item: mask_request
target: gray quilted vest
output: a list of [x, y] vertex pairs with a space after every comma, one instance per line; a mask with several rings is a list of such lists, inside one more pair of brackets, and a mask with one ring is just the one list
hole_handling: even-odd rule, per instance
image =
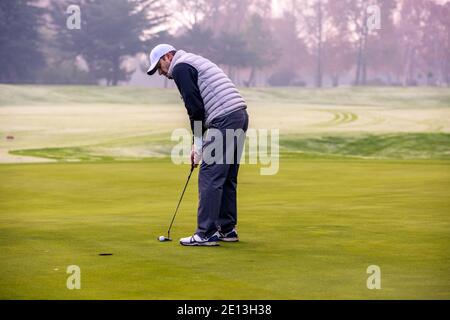
[[196, 69], [198, 73], [198, 85], [205, 109], [205, 125], [207, 128], [213, 119], [224, 116], [240, 109], [246, 109], [246, 104], [243, 98], [240, 94], [235, 86], [224, 72], [218, 66], [207, 59], [201, 56], [186, 52], [182, 50], [178, 50], [172, 60], [167, 74], [171, 75], [174, 67], [179, 63], [187, 63]]

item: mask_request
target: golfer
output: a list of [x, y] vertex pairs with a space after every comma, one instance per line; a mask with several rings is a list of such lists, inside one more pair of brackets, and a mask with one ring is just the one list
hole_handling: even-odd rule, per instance
[[[201, 162], [198, 182], [199, 198], [197, 217], [197, 231], [191, 236], [179, 239], [181, 244], [187, 246], [209, 246], [218, 245], [218, 241], [235, 242], [239, 240], [236, 229], [237, 219], [237, 205], [236, 191], [240, 157], [243, 147], [243, 143], [236, 143], [236, 137], [227, 140], [226, 129], [244, 133], [244, 140], [248, 125], [248, 118], [246, 103], [234, 85], [224, 72], [215, 64], [204, 57], [176, 49], [172, 46], [167, 44], [160, 44], [153, 48], [150, 54], [150, 67], [146, 73], [151, 76], [158, 70], [159, 74], [174, 80], [182, 97], [189, 116], [193, 135], [193, 143], [191, 155], [192, 165], [197, 166]], [[202, 155], [208, 145], [216, 141], [223, 141], [223, 147], [215, 149], [214, 159], [222, 159], [219, 161], [206, 161], [206, 157], [202, 160]], [[231, 152], [233, 161], [226, 160]], [[208, 131], [203, 142], [203, 132]], [[222, 139], [217, 138], [218, 132]], [[242, 142], [242, 136], [237, 138]]]

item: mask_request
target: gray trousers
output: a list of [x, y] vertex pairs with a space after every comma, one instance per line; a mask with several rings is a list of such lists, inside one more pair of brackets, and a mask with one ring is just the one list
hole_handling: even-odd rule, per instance
[[[212, 120], [209, 129], [214, 128], [216, 133], [220, 132], [223, 142], [223, 148], [215, 151], [221, 152], [223, 161], [219, 161], [211, 163], [207, 163], [204, 157], [200, 167], [198, 184], [199, 194], [199, 202], [197, 218], [197, 234], [203, 237], [209, 237], [217, 231], [221, 231], [225, 233], [230, 231], [237, 225], [237, 198], [236, 194], [237, 188], [237, 179], [239, 168], [240, 156], [243, 150], [243, 143], [238, 143], [237, 138], [226, 140], [226, 129], [241, 129], [246, 133], [248, 126], [248, 115], [245, 109], [236, 111], [223, 117]], [[208, 131], [203, 146], [203, 153], [209, 145], [215, 141], [215, 137], [211, 137]], [[225, 161], [231, 157], [234, 161]]]

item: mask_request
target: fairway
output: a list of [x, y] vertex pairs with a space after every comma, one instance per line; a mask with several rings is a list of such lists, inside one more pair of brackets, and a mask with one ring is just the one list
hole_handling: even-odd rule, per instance
[[[175, 142], [169, 140], [172, 129], [189, 127], [185, 110], [174, 90], [124, 88], [10, 86], [0, 87], [0, 299], [450, 299], [450, 201], [448, 195], [450, 187], [450, 93], [448, 89], [414, 88], [369, 88], [316, 90], [302, 89], [248, 89], [242, 91], [249, 104], [250, 128], [280, 128], [280, 153], [279, 173], [269, 176], [260, 175], [260, 165], [242, 164], [239, 180], [239, 243], [225, 243], [213, 248], [188, 248], [180, 246], [177, 241], [162, 243], [156, 237], [165, 234], [189, 171], [189, 165], [174, 165], [168, 156]], [[172, 230], [174, 241], [195, 232], [197, 200], [197, 174], [195, 170]], [[68, 290], [66, 268], [75, 264], [81, 268], [81, 290]], [[366, 285], [369, 265], [378, 265], [381, 271], [381, 290], [369, 290]], [[14, 140], [5, 140], [6, 135], [14, 136]]]

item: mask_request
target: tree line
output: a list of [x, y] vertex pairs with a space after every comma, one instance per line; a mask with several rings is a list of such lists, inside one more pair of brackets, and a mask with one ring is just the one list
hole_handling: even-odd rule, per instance
[[[100, 82], [111, 85], [127, 82], [136, 68], [132, 58], [140, 56], [142, 61], [136, 66], [144, 71], [148, 65], [147, 57], [150, 49], [157, 43], [168, 42], [179, 48], [206, 56], [221, 66], [240, 85], [250, 86], [261, 85], [313, 85], [318, 87], [348, 83], [355, 85], [450, 85], [450, 2], [433, 0], [291, 0], [279, 1], [278, 15], [273, 14], [272, 0], [36, 0], [0, 1], [0, 83], [96, 84]], [[79, 28], [69, 28], [66, 21], [72, 16], [67, 8], [72, 5], [79, 6]]]

